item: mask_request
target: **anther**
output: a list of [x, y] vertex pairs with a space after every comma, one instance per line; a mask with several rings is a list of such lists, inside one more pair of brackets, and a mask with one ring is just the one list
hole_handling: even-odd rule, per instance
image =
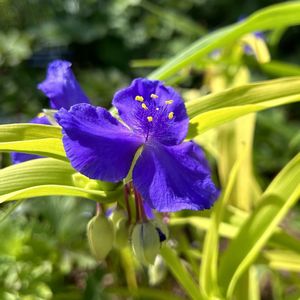
[[140, 96], [138, 94], [135, 98], [136, 101], [143, 102], [144, 100], [143, 96]]
[[152, 94], [149, 96], [153, 99], [157, 99], [158, 97], [158, 95], [154, 94]]
[[42, 113], [42, 112], [38, 114], [37, 117], [40, 118], [44, 117], [45, 115], [45, 113]]
[[171, 120], [174, 116], [174, 112], [170, 112], [168, 115], [168, 118]]
[[160, 110], [158, 109], [160, 108], [156, 107], [156, 111]]
[[167, 100], [166, 99], [165, 104], [172, 104], [173, 102], [173, 100]]
[[141, 105], [143, 109], [148, 110], [148, 108], [145, 103], [141, 103], [143, 104]]
[[148, 116], [147, 118], [148, 122], [152, 122], [153, 121], [153, 117], [152, 116]]

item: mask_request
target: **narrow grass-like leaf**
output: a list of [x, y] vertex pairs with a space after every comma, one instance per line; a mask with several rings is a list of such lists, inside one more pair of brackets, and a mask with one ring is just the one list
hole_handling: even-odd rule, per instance
[[163, 246], [161, 250], [161, 254], [165, 261], [168, 267], [178, 282], [183, 288], [188, 295], [189, 295], [190, 299], [197, 300], [201, 300], [202, 298], [199, 290], [196, 284], [181, 262], [177, 254], [177, 253], [167, 246]]
[[77, 172], [69, 165], [71, 164], [59, 160], [48, 158], [40, 158], [8, 167], [0, 170], [0, 203], [2, 202], [27, 198], [54, 195], [70, 195], [83, 197], [98, 200], [103, 199], [116, 194], [113, 190], [112, 192], [93, 189], [87, 189], [80, 186], [76, 186], [76, 183], [73, 179], [73, 175]]
[[[187, 218], [170, 218], [169, 223], [170, 226], [179, 226], [190, 225], [196, 228], [201, 230], [206, 231], [210, 228], [211, 219], [209, 218], [195, 216], [191, 216]], [[219, 225], [218, 231], [220, 236], [231, 239], [235, 237], [238, 231], [238, 228], [232, 225], [227, 223], [221, 222]]]
[[18, 152], [34, 154], [41, 156], [50, 157], [66, 161], [68, 161], [64, 149], [61, 139], [53, 138], [45, 138], [41, 139], [27, 140], [12, 142], [0, 142], [0, 152]]
[[270, 185], [263, 195], [260, 203], [252, 214], [242, 226], [236, 238], [232, 240], [229, 246], [224, 253], [220, 263], [219, 281], [221, 286], [229, 299], [231, 298], [236, 284], [239, 279], [245, 271], [255, 259], [274, 231], [281, 220], [285, 217], [289, 210], [298, 200], [300, 191], [300, 154], [287, 164], [287, 165], [277, 176]]
[[264, 102], [282, 98], [285, 97], [299, 95], [300, 93], [300, 76], [295, 76], [293, 77], [283, 78], [265, 81], [250, 83], [236, 87], [230, 88], [217, 93], [210, 94], [197, 99], [186, 102], [187, 111], [190, 118], [193, 118], [202, 113], [222, 108], [252, 104], [257, 104]]
[[19, 123], [21, 124], [10, 124], [0, 125], [0, 142], [10, 142], [17, 141], [30, 140], [48, 138], [54, 138], [61, 139], [62, 137], [61, 129], [60, 127], [44, 125], [36, 124], [31, 124], [23, 123], [25, 124]]
[[259, 300], [261, 299], [260, 294], [260, 285], [258, 273], [258, 268], [255, 266], [251, 266], [250, 270], [249, 268], [248, 281], [248, 300]]
[[277, 270], [280, 270], [294, 272], [300, 272], [300, 257], [299, 253], [291, 252], [293, 251], [279, 250], [269, 250], [264, 253], [264, 256], [267, 258], [270, 268]]
[[61, 127], [36, 124], [9, 124], [7, 125], [0, 125], [0, 152], [19, 152], [35, 154], [37, 155], [55, 158], [67, 161], [66, 155], [63, 147], [62, 140]]
[[255, 114], [251, 114], [238, 119], [231, 123], [221, 127], [218, 131], [219, 132], [217, 141], [218, 143], [219, 153], [218, 170], [221, 182], [223, 187], [227, 183], [229, 176], [237, 157], [244, 156], [241, 166], [236, 177], [236, 182], [230, 195], [228, 195], [229, 201], [227, 203], [243, 211], [250, 211], [251, 207], [253, 207], [253, 201], [257, 198], [253, 188], [255, 181], [252, 170], [252, 157], [253, 139], [255, 123]]
[[281, 98], [272, 101], [268, 101], [257, 104], [244, 105], [238, 106], [228, 107], [220, 109], [213, 110], [199, 115], [195, 117], [190, 120], [190, 125], [188, 137], [193, 137], [202, 133], [208, 130], [216, 127], [245, 115], [267, 109], [291, 103], [300, 101], [300, 94], [297, 95]]
[[151, 288], [139, 287], [139, 288], [135, 290], [118, 287], [113, 287], [111, 288], [105, 289], [105, 290], [108, 294], [121, 296], [124, 297], [132, 299], [140, 300], [144, 299], [145, 300], [151, 299], [152, 300], [184, 300], [184, 298], [182, 298], [170, 292], [162, 290], [163, 289]]
[[235, 183], [239, 168], [246, 152], [244, 151], [233, 166], [229, 176], [228, 181], [221, 196], [215, 206], [212, 213], [211, 218], [210, 227], [206, 234], [202, 254], [202, 259], [201, 263], [200, 272], [199, 282], [204, 294], [210, 298], [219, 296], [220, 292], [219, 292], [217, 280], [218, 280], [217, 269], [219, 246], [219, 226], [223, 217], [224, 210], [228, 202]]
[[276, 61], [272, 60], [271, 62], [264, 64], [260, 66], [262, 70], [268, 74], [275, 76], [281, 77], [294, 76], [299, 76], [300, 74], [300, 66], [292, 64], [284, 63], [286, 62]]
[[164, 65], [153, 72], [148, 77], [151, 79], [158, 79], [162, 80], [170, 77], [183, 68], [196, 62], [207, 55], [214, 50], [230, 44], [240, 38], [244, 35], [252, 32], [272, 29], [300, 24], [300, 3], [297, 1], [292, 1], [290, 2], [282, 3], [259, 10], [251, 15], [243, 21], [221, 29], [211, 33], [200, 39], [171, 59]]
[[98, 201], [104, 201], [108, 203], [114, 201], [114, 196], [115, 198], [116, 193], [112, 192], [99, 191], [95, 190], [89, 190], [72, 186], [62, 185], [39, 185], [9, 193], [8, 194], [0, 195], [0, 203], [15, 200], [23, 199], [28, 198], [48, 196], [72, 196], [81, 197]]

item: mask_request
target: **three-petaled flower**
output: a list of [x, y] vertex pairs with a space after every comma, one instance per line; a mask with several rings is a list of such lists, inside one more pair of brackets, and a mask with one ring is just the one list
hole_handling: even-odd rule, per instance
[[[72, 165], [76, 170], [90, 178], [113, 182], [117, 182], [126, 178], [138, 149], [142, 146], [142, 151], [133, 168], [132, 175], [133, 187], [139, 192], [146, 203], [152, 208], [162, 212], [171, 212], [185, 209], [200, 210], [210, 208], [218, 196], [219, 192], [211, 179], [210, 170], [203, 152], [199, 146], [192, 141], [183, 142], [188, 130], [188, 118], [182, 98], [173, 88], [164, 85], [159, 81], [143, 79], [134, 79], [130, 86], [121, 90], [114, 95], [113, 104], [118, 109], [119, 119], [114, 118], [107, 110], [101, 107], [95, 107], [87, 103], [73, 105], [69, 110], [62, 108], [55, 114], [57, 122], [61, 125], [63, 133], [63, 142], [66, 153]], [[51, 88], [55, 89], [55, 85]]]

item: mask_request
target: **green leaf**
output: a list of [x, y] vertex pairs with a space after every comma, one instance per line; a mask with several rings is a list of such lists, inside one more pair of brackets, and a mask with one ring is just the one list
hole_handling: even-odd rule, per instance
[[[221, 185], [225, 186], [233, 166], [236, 161], [236, 158], [242, 155], [244, 157], [238, 172], [236, 181], [231, 193], [228, 197], [230, 199], [228, 203], [229, 204], [244, 211], [250, 211], [254, 205], [254, 201], [260, 196], [258, 192], [259, 191], [259, 187], [255, 180], [252, 170], [252, 158], [253, 140], [255, 125], [255, 114], [251, 114], [240, 118], [218, 129], [218, 136], [217, 140], [219, 152], [218, 169]], [[258, 187], [254, 190], [254, 186]]]
[[14, 124], [0, 125], [0, 142], [10, 142], [17, 141], [30, 140], [48, 138], [54, 138], [61, 139], [62, 137], [61, 128], [59, 127], [45, 125], [35, 124], [19, 123], [21, 124]]
[[294, 272], [300, 272], [300, 257], [299, 253], [296, 253], [292, 251], [282, 250], [269, 250], [264, 253], [264, 256], [267, 258], [270, 268], [277, 270], [280, 270]]
[[196, 300], [201, 300], [202, 298], [199, 290], [196, 284], [191, 276], [187, 271], [181, 262], [176, 252], [167, 246], [163, 246], [161, 250], [161, 254], [165, 261], [168, 267], [177, 280], [178, 282], [184, 289], [191, 299]]
[[201, 114], [209, 111], [231, 107], [253, 104], [259, 104], [263, 102], [279, 99], [290, 96], [300, 96], [300, 76], [296, 76], [294, 77], [290, 77], [251, 83], [240, 86], [227, 89], [220, 92], [211, 94], [188, 102], [186, 104], [187, 111], [190, 118], [194, 118]]
[[300, 94], [296, 95], [282, 98], [271, 101], [263, 102], [259, 104], [244, 105], [240, 106], [229, 107], [221, 109], [213, 110], [199, 115], [190, 120], [190, 126], [189, 130], [188, 137], [193, 137], [202, 133], [208, 130], [233, 120], [245, 115], [255, 112], [291, 103], [300, 101]]
[[224, 210], [228, 202], [235, 183], [239, 168], [243, 159], [245, 155], [245, 148], [239, 158], [233, 166], [229, 176], [228, 181], [224, 190], [221, 196], [218, 200], [212, 212], [210, 226], [206, 234], [202, 254], [202, 259], [201, 263], [200, 272], [199, 282], [204, 294], [209, 298], [219, 296], [220, 292], [219, 292], [217, 280], [218, 274], [217, 269], [218, 271], [217, 262], [218, 264], [219, 241], [219, 226], [223, 217]]
[[292, 64], [285, 63], [280, 61], [274, 61], [274, 60], [270, 62], [262, 65], [260, 66], [263, 71], [274, 76], [282, 77], [291, 76], [299, 76], [300, 74], [300, 66]]
[[14, 142], [6, 142], [0, 143], [0, 152], [18, 152], [34, 154], [47, 157], [50, 157], [66, 161], [68, 161], [62, 143], [61, 139], [51, 138], [44, 138], [42, 139], [30, 140]]
[[0, 170], [0, 203], [7, 201], [22, 199], [32, 197], [37, 197], [55, 195], [67, 195], [78, 196], [96, 200], [102, 200], [111, 197], [113, 198], [109, 200], [114, 200], [113, 197], [117, 192], [113, 191], [104, 191], [84, 188], [75, 184], [76, 183], [73, 179], [73, 175], [77, 172], [69, 165], [71, 164], [62, 161], [50, 158], [41, 158], [14, 165]]
[[188, 138], [192, 138], [206, 131], [250, 113], [251, 113], [294, 102], [300, 101], [300, 77], [293, 77], [287, 78], [249, 84], [225, 90], [218, 93], [214, 93], [196, 100], [187, 102], [186, 106], [189, 116], [191, 117]]
[[226, 293], [227, 296], [230, 300], [237, 282], [242, 275], [256, 258], [280, 222], [286, 215], [291, 207], [297, 202], [300, 191], [300, 154], [287, 164], [287, 165], [277, 176], [269, 186], [263, 195], [260, 203], [242, 226], [236, 238], [232, 240], [225, 252], [220, 262], [219, 281], [220, 285]]
[[203, 58], [214, 50], [226, 46], [242, 37], [245, 34], [257, 31], [267, 30], [300, 24], [300, 3], [297, 1], [293, 1], [289, 2], [283, 3], [273, 5], [255, 12], [243, 21], [213, 32], [200, 39], [171, 59], [164, 65], [153, 72], [148, 77], [151, 79], [158, 79], [162, 80], [170, 77], [183, 68], [196, 62]]
[[112, 295], [116, 295], [128, 298], [138, 299], [143, 300], [141, 299], [148, 300], [146, 299], [157, 300], [183, 300], [185, 299], [178, 296], [171, 292], [166, 291], [161, 289], [143, 287], [139, 287], [139, 288], [134, 290], [132, 289], [128, 289], [120, 287], [112, 287], [110, 288], [105, 289], [106, 292]]
[[[209, 218], [195, 216], [191, 216], [187, 218], [176, 218], [174, 217], [170, 218], [169, 223], [170, 226], [179, 226], [190, 225], [196, 228], [204, 231], [208, 230], [211, 226], [211, 219]], [[220, 236], [231, 239], [235, 237], [238, 231], [238, 228], [232, 225], [227, 223], [221, 222], [219, 225], [218, 231]]]
[[51, 157], [67, 161], [66, 155], [63, 147], [62, 140], [61, 128], [59, 127], [45, 125], [33, 124], [10, 124], [8, 125], [0, 125], [0, 152], [18, 152], [35, 154], [37, 155]]
[[250, 270], [249, 268], [248, 283], [248, 299], [251, 300], [259, 300], [261, 299], [260, 294], [260, 283], [258, 274], [259, 272], [258, 268], [255, 266], [251, 266]]

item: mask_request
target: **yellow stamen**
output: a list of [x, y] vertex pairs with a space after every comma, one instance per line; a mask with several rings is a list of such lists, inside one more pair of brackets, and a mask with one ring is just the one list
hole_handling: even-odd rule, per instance
[[153, 117], [152, 116], [148, 116], [147, 118], [148, 122], [152, 122], [153, 121]]
[[152, 94], [149, 96], [153, 99], [159, 98], [158, 97], [158, 95], [154, 94]]
[[170, 112], [168, 115], [168, 118], [171, 120], [174, 116], [174, 112]]
[[167, 100], [166, 99], [165, 104], [172, 104], [173, 102], [173, 100]]
[[141, 105], [143, 109], [148, 110], [148, 108], [145, 103], [141, 103], [143, 104]]
[[143, 96], [140, 96], [138, 94], [135, 98], [136, 101], [143, 102], [144, 100]]
[[43, 112], [39, 113], [37, 117], [40, 118], [41, 118], [45, 116], [45, 113], [41, 113]]

